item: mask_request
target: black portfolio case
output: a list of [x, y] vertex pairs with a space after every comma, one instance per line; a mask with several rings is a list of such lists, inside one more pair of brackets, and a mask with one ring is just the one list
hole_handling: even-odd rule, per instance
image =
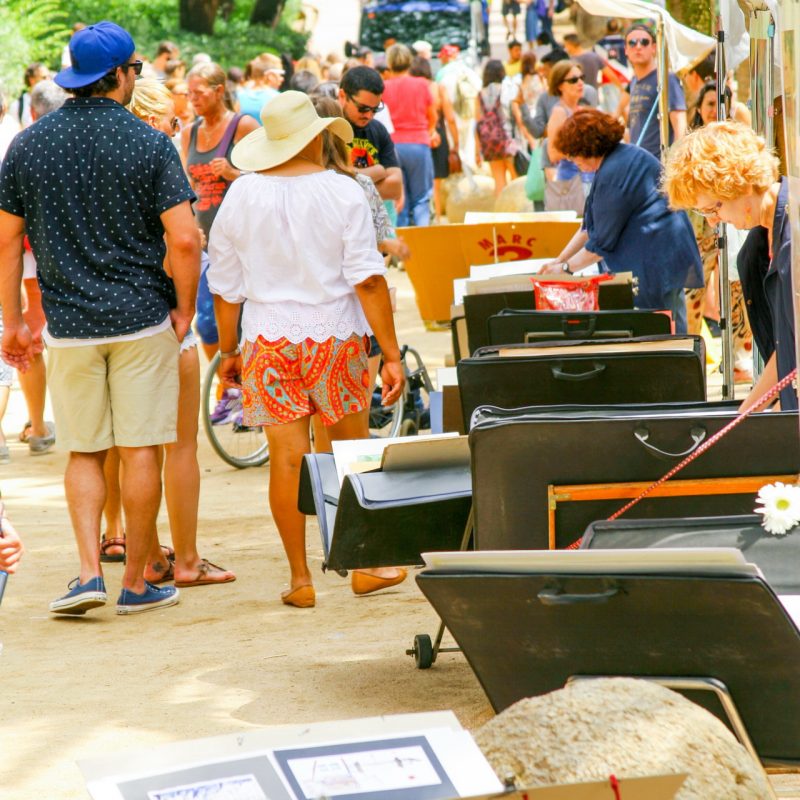
[[[561, 689], [572, 676], [689, 676], [714, 678], [726, 684], [761, 760], [775, 764], [800, 765], [800, 634], [770, 587], [760, 578], [657, 574], [615, 574], [613, 568], [601, 575], [543, 574], [465, 571], [423, 571], [417, 578], [418, 585], [458, 643], [496, 712], [519, 700]], [[724, 718], [719, 702], [706, 692], [681, 692]]]
[[[530, 291], [510, 291], [487, 294], [464, 295], [464, 313], [466, 322], [470, 353], [481, 347], [489, 344], [487, 324], [488, 318], [504, 309], [515, 309], [534, 310], [533, 284]], [[633, 286], [629, 283], [618, 283], [610, 285], [600, 283], [599, 288], [599, 306], [601, 310], [633, 309]]]
[[[569, 343], [557, 342], [503, 346], [502, 351], [531, 353], [531, 355], [500, 356], [498, 347], [480, 348], [471, 358], [463, 359], [458, 363], [458, 381], [464, 421], [468, 428], [474, 410], [478, 405], [489, 404], [502, 408], [515, 408], [532, 405], [646, 403], [705, 401], [705, 350], [701, 337], [674, 337], [693, 341], [693, 350], [632, 351], [603, 354], [586, 353], [599, 345], [598, 341], [584, 340]], [[608, 340], [604, 345], [624, 345], [632, 348], [637, 345], [669, 343], [673, 336], [654, 336], [631, 340]]]
[[[469, 439], [472, 459], [476, 549], [546, 549], [548, 545], [548, 485], [655, 481], [736, 417], [735, 403], [693, 404], [515, 409], [511, 411], [482, 407], [477, 411]], [[791, 474], [800, 471], [800, 441], [797, 412], [765, 412], [752, 415], [684, 469], [675, 478], [713, 478]], [[753, 513], [755, 494], [726, 495], [644, 499], [626, 514], [626, 518], [713, 516]], [[556, 512], [557, 546], [562, 548], [577, 540], [591, 522], [606, 519], [627, 501], [619, 500], [560, 503]]]
[[537, 311], [518, 309], [504, 309], [488, 319], [488, 345], [524, 343], [563, 338], [568, 339], [615, 339], [671, 334], [670, 319], [666, 314], [643, 310], [588, 311], [583, 312]]
[[709, 548], [714, 547], [736, 548], [741, 551], [748, 562], [758, 566], [772, 589], [779, 594], [800, 595], [800, 526], [786, 534], [778, 536], [768, 533], [762, 526], [762, 516], [752, 515], [639, 520], [627, 519], [593, 522], [583, 534], [581, 549]]
[[346, 475], [340, 488], [333, 455], [326, 453], [304, 455], [297, 508], [302, 512], [318, 518], [326, 569], [341, 570], [393, 566], [414, 566], [422, 563], [421, 552], [459, 549], [471, 508], [471, 478], [469, 465], [386, 472], [380, 470]]

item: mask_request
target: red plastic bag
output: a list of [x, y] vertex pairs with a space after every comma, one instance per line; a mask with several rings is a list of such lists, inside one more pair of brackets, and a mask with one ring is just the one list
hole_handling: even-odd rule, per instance
[[599, 310], [599, 284], [613, 278], [612, 274], [605, 274], [588, 277], [580, 280], [533, 280], [536, 310], [575, 311], [592, 311]]

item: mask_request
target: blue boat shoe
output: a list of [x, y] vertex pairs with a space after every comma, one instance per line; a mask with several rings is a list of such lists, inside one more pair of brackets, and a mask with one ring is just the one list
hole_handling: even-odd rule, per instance
[[177, 604], [179, 600], [179, 590], [173, 586], [157, 586], [145, 580], [145, 590], [140, 594], [127, 589], [122, 589], [117, 602], [117, 614], [127, 614], [140, 613]]
[[83, 615], [88, 610], [105, 605], [107, 596], [103, 577], [96, 577], [89, 580], [83, 585], [78, 577], [68, 584], [69, 590], [67, 594], [49, 603], [49, 609], [52, 613], [76, 615]]

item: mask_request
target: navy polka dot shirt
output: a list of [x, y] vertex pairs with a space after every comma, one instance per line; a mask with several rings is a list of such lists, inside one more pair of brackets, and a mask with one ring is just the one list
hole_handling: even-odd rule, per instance
[[166, 135], [153, 129], [108, 97], [70, 98], [61, 109], [42, 118], [14, 138], [0, 170], [0, 209], [24, 218], [38, 272], [49, 333], [56, 338], [100, 338], [133, 333], [162, 322], [176, 302], [174, 286], [163, 269], [165, 246], [160, 214], [182, 202], [195, 200], [174, 146]]

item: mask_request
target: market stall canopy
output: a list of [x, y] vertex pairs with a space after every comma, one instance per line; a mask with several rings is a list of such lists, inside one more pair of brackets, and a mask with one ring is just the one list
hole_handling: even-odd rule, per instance
[[632, 19], [653, 19], [660, 18], [664, 24], [664, 33], [671, 69], [676, 72], [684, 70], [694, 65], [714, 50], [717, 42], [714, 38], [700, 33], [675, 21], [666, 10], [643, 0], [576, 0], [587, 13], [609, 17], [618, 17]]

